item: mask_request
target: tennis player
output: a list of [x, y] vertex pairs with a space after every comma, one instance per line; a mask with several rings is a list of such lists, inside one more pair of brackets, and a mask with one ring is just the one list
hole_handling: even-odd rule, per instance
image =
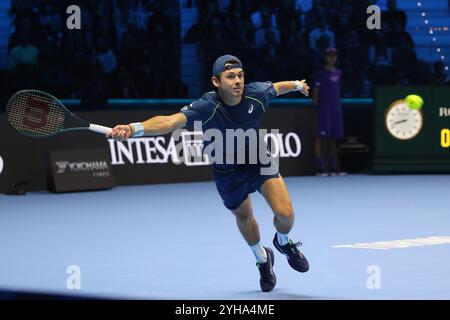
[[[203, 130], [213, 128], [225, 133], [226, 129], [258, 129], [261, 116], [268, 110], [270, 100], [277, 96], [296, 90], [308, 96], [309, 87], [305, 81], [261, 82], [256, 82], [244, 85], [244, 72], [242, 63], [237, 57], [230, 55], [225, 55], [218, 58], [213, 65], [213, 74], [211, 80], [216, 90], [207, 93], [189, 105], [182, 108], [179, 112], [169, 116], [155, 116], [145, 121], [115, 126], [109, 136], [120, 140], [147, 135], [164, 135], [182, 127], [192, 128], [195, 121], [201, 121]], [[260, 285], [263, 292], [271, 291], [276, 286], [276, 277], [273, 270], [274, 260], [274, 254], [271, 249], [262, 245], [260, 241], [259, 227], [253, 215], [250, 194], [258, 190], [266, 200], [274, 213], [274, 223], [276, 231], [273, 241], [275, 248], [282, 254], [286, 256], [289, 264], [293, 269], [299, 272], [306, 272], [309, 268], [309, 264], [306, 258], [299, 250], [300, 242], [295, 243], [290, 239], [289, 234], [294, 224], [294, 214], [289, 193], [284, 181], [278, 172], [278, 168], [270, 174], [261, 174], [263, 165], [260, 160], [255, 164], [221, 164], [213, 163], [215, 184], [225, 206], [235, 215], [238, 228], [247, 243], [255, 255], [260, 275]]]

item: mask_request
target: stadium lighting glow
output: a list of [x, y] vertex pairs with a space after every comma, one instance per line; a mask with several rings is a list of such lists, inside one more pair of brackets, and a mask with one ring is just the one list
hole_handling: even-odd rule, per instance
[[[432, 35], [434, 34], [434, 31], [447, 31], [448, 27], [442, 27], [430, 26], [429, 29], [429, 34]], [[421, 16], [426, 18], [427, 14], [424, 9], [424, 11], [421, 11]], [[432, 38], [432, 42], [436, 43], [438, 46], [437, 42], [438, 42], [436, 37], [434, 35]], [[428, 19], [424, 19], [424, 24], [427, 25], [428, 25], [430, 21]], [[437, 46], [436, 50], [437, 54], [441, 52], [441, 48]], [[422, 4], [419, 0], [417, 3], [418, 8], [422, 6]], [[441, 60], [445, 60], [445, 56], [441, 54], [440, 58]], [[448, 70], [448, 66], [445, 66], [446, 70]]]

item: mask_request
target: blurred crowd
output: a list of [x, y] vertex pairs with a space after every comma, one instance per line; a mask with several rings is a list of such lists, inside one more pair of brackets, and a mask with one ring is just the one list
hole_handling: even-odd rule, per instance
[[81, 8], [81, 29], [68, 31], [65, 20], [70, 16], [65, 11], [74, 1], [66, 0], [13, 0], [10, 14], [13, 19], [13, 31], [9, 40], [9, 70], [2, 75], [2, 90], [10, 93], [23, 88], [33, 88], [50, 92], [58, 97], [69, 98], [80, 98], [86, 108], [105, 108], [107, 98], [165, 98], [186, 96], [187, 90], [180, 80], [179, 4], [177, 0], [78, 0], [74, 2]]
[[[197, 4], [200, 12], [198, 22], [186, 35], [184, 42], [199, 42], [203, 55], [209, 66], [221, 52], [232, 52], [244, 61], [249, 71], [247, 80], [281, 80], [303, 78], [312, 79], [314, 73], [322, 67], [326, 48], [331, 47], [336, 48], [339, 56], [337, 66], [343, 72], [342, 97], [371, 97], [375, 85], [423, 85], [448, 83], [446, 77], [443, 63], [439, 61], [432, 65], [417, 58], [412, 37], [406, 30], [407, 22], [407, 15], [397, 8], [395, 0], [379, 1], [357, 0], [223, 0], [214, 1], [198, 0]], [[367, 18], [366, 9], [370, 4], [376, 4], [383, 8], [381, 30], [369, 30], [366, 25]]]
[[235, 54], [243, 61], [247, 72], [247, 81], [283, 80], [305, 78], [311, 82], [314, 73], [322, 67], [325, 49], [334, 46], [338, 53], [338, 67], [343, 72], [342, 97], [371, 97], [374, 85], [420, 85], [448, 83], [443, 62], [437, 62], [431, 65], [417, 58], [412, 38], [406, 30], [407, 18], [406, 13], [397, 9], [395, 0], [384, 0], [381, 30], [369, 30], [366, 26], [366, 7], [379, 1], [370, 0], [184, 0], [182, 5], [198, 7], [198, 20], [180, 40], [180, 5], [178, 0], [77, 0], [81, 10], [82, 29], [68, 32], [66, 25], [66, 9], [74, 1], [66, 0], [13, 0], [10, 14], [13, 20], [12, 32], [9, 41], [9, 69], [0, 73], [1, 96], [6, 96], [18, 89], [31, 88], [46, 90], [59, 97], [81, 99], [86, 107], [99, 108], [106, 106], [106, 98], [187, 98], [187, 86], [181, 82], [181, 43], [198, 43], [200, 50], [200, 59], [205, 62], [205, 90], [209, 90], [210, 67], [217, 56], [227, 53]]

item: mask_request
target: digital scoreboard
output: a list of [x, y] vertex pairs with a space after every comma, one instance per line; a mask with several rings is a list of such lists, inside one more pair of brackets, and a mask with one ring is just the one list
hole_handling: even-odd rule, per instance
[[[450, 172], [450, 86], [404, 87], [397, 86], [393, 87], [376, 87], [374, 113], [374, 148], [372, 162], [372, 169], [373, 173], [442, 172]], [[409, 95], [419, 95], [424, 101], [421, 109], [410, 109], [404, 99]]]

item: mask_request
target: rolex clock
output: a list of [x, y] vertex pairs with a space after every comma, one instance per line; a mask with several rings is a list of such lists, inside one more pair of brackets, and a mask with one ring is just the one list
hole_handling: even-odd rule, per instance
[[448, 86], [381, 86], [376, 88], [372, 121], [373, 125], [372, 163], [371, 173], [423, 173], [432, 172], [437, 173], [450, 172], [450, 111], [450, 91]]
[[412, 109], [407, 105], [403, 99], [392, 102], [386, 110], [384, 117], [384, 123], [386, 128], [390, 135], [396, 139], [401, 140], [408, 140], [412, 139], [418, 135], [422, 129], [424, 120], [423, 115], [421, 109]]

